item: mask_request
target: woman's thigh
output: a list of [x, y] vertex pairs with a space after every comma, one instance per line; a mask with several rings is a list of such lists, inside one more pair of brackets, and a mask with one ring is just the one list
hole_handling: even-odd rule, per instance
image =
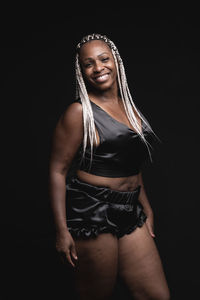
[[139, 227], [134, 231], [130, 234], [125, 235], [119, 239], [118, 259], [119, 261], [119, 275], [125, 283], [135, 299], [140, 300], [152, 299], [157, 300], [164, 300], [170, 299], [168, 287], [163, 268], [161, 260], [154, 240], [150, 235], [147, 228], [146, 223], [140, 228]]
[[109, 299], [112, 293], [115, 283], [117, 274], [118, 254], [118, 239], [113, 235], [109, 233], [101, 233], [97, 238], [93, 238], [85, 240], [74, 239], [78, 258], [78, 261], [74, 270], [74, 276], [75, 284], [80, 300], [93, 300], [95, 299], [100, 300], [100, 299], [104, 300]]

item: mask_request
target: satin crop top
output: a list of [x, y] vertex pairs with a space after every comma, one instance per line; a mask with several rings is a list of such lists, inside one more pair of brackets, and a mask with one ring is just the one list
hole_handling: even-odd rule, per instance
[[[87, 146], [84, 159], [81, 162], [82, 152], [82, 145], [79, 151], [79, 156], [80, 160], [79, 169], [95, 175], [107, 177], [125, 177], [138, 174], [142, 164], [149, 156], [148, 150], [146, 144], [141, 139], [139, 135], [126, 125], [118, 121], [112, 117], [98, 105], [91, 101], [95, 124], [100, 140], [100, 144], [93, 149], [93, 154], [92, 163], [90, 167], [90, 154], [91, 156], [90, 146]], [[142, 121], [142, 129], [146, 139], [150, 133], [147, 126]], [[80, 100], [77, 101], [81, 104]]]

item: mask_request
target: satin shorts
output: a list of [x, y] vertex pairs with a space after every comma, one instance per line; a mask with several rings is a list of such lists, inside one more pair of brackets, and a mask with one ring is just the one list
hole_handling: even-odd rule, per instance
[[97, 237], [100, 233], [111, 233], [119, 238], [134, 231], [138, 227], [142, 227], [147, 217], [144, 212], [142, 204], [139, 202], [138, 198], [141, 186], [138, 186], [134, 191], [118, 191], [105, 187], [92, 185], [82, 181], [74, 176], [66, 185], [66, 207], [67, 227], [73, 238], [79, 238], [84, 239]]

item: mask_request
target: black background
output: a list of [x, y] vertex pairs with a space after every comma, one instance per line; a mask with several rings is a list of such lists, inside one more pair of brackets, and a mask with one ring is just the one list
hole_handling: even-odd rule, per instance
[[[197, 299], [199, 294], [199, 205], [198, 186], [199, 182], [198, 169], [198, 145], [199, 133], [198, 129], [199, 37], [198, 12], [196, 7], [180, 4], [168, 6], [140, 4], [127, 7], [121, 3], [108, 7], [108, 3], [77, 4], [67, 6], [44, 6], [33, 4], [1, 7], [1, 69], [2, 77], [1, 102], [3, 106], [1, 113], [2, 177], [1, 217], [2, 239], [3, 285], [5, 289], [5, 299], [12, 299], [17, 296], [21, 299], [61, 299], [62, 295], [67, 299], [73, 299], [69, 292], [73, 290], [70, 273], [61, 265], [54, 248], [52, 217], [48, 199], [48, 163], [52, 132], [61, 114], [74, 99], [75, 94], [74, 63], [75, 46], [84, 35], [95, 32], [105, 34], [115, 42], [123, 59], [130, 89], [136, 104], [146, 117], [161, 140], [154, 146], [153, 163], [146, 164], [143, 171], [146, 190], [155, 213], [155, 240], [159, 249], [173, 299]], [[119, 282], [116, 287], [115, 299], [129, 299], [127, 292]]]

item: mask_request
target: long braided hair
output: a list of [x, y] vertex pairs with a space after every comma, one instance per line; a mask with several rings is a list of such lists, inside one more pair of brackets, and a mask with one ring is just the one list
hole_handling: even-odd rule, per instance
[[95, 33], [84, 36], [76, 48], [77, 52], [75, 61], [76, 87], [76, 99], [80, 99], [82, 104], [83, 114], [84, 133], [83, 142], [83, 152], [82, 159], [84, 158], [86, 150], [88, 138], [89, 138], [91, 157], [90, 162], [90, 166], [91, 164], [93, 152], [94, 143], [97, 142], [97, 138], [95, 128], [93, 113], [91, 105], [85, 83], [83, 77], [79, 57], [79, 52], [82, 45], [90, 41], [95, 40], [101, 40], [105, 42], [110, 48], [115, 62], [117, 73], [117, 77], [120, 95], [124, 106], [127, 117], [133, 127], [137, 133], [146, 145], [151, 159], [151, 154], [149, 148], [151, 146], [145, 138], [144, 134], [141, 132], [140, 125], [136, 117], [136, 113], [142, 120], [147, 126], [149, 131], [155, 135], [149, 123], [137, 108], [132, 99], [131, 93], [130, 93], [126, 77], [124, 66], [118, 50], [114, 43], [105, 35]]

